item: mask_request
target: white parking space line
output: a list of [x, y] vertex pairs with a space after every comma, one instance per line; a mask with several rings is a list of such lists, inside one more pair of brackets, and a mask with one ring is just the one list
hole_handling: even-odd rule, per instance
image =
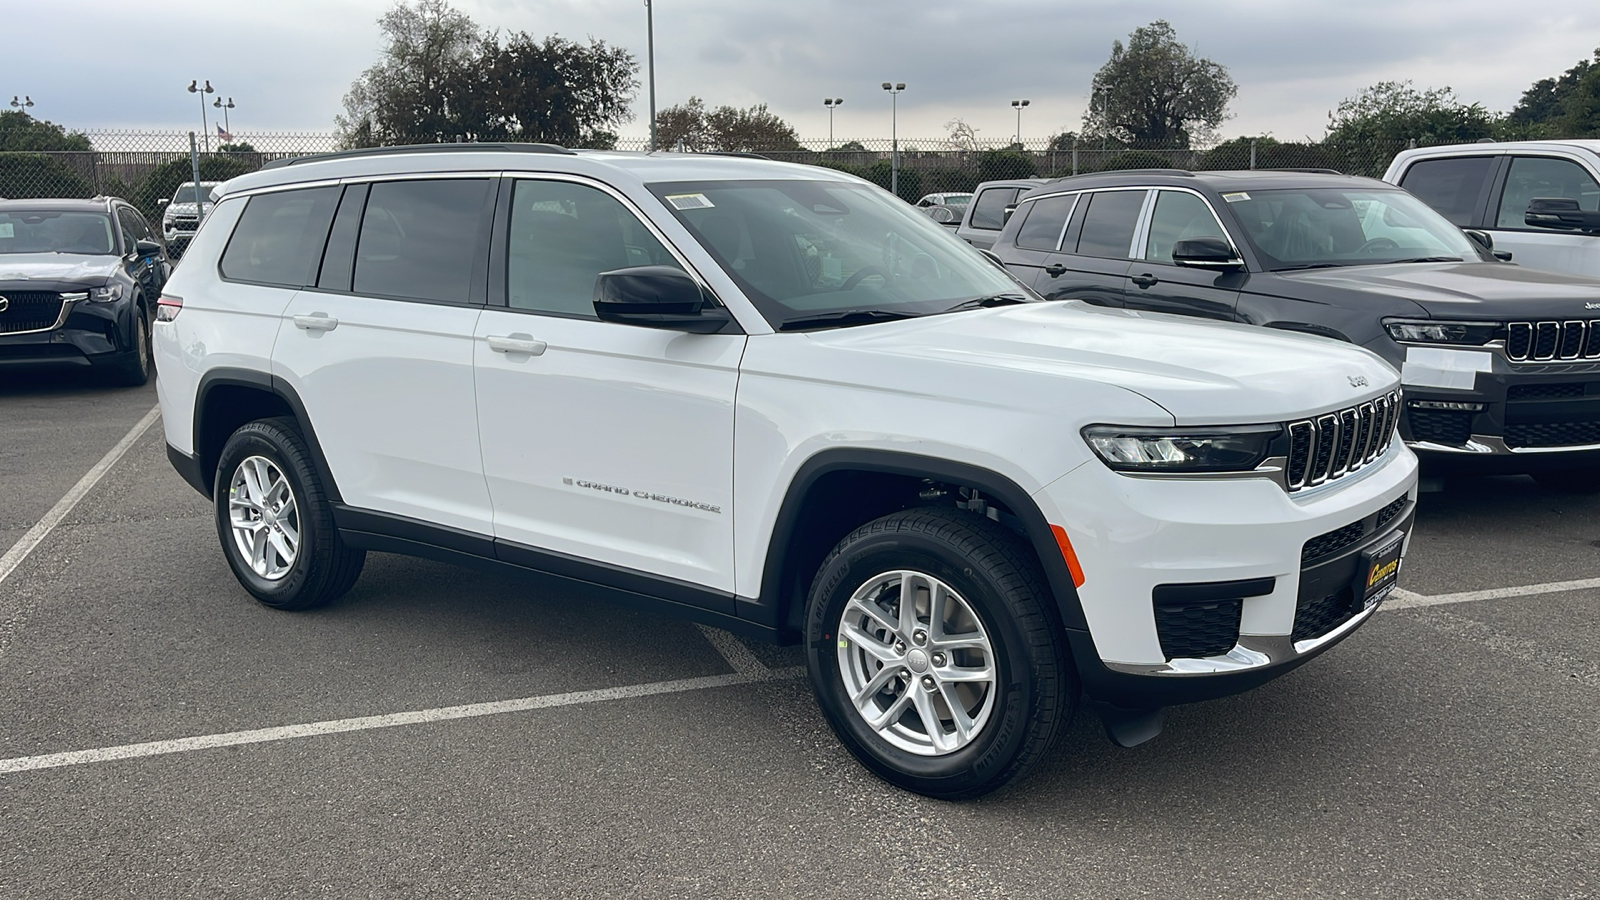
[[724, 630], [701, 624], [698, 628], [722, 657], [738, 673], [748, 675], [759, 675], [770, 671], [736, 636]]
[[159, 405], [154, 407], [132, 427], [117, 444], [100, 459], [53, 507], [0, 558], [0, 583], [7, 578], [138, 440], [160, 416]]
[[1382, 605], [1389, 609], [1404, 609], [1524, 596], [1531, 596], [1600, 588], [1600, 578], [1585, 579], [1436, 595], [1423, 595], [1400, 589], [1395, 590], [1391, 600]]
[[0, 774], [12, 773], [285, 740], [376, 729], [628, 699], [795, 678], [805, 674], [802, 667], [774, 670], [763, 667], [761, 674], [735, 673], [500, 701], [233, 732], [0, 760]]

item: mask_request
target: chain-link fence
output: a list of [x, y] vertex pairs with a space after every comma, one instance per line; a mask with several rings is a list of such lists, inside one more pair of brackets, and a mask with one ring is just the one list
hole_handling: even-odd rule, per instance
[[[1268, 168], [1324, 168], [1352, 174], [1380, 176], [1406, 142], [1373, 142], [1344, 146], [1322, 143], [1287, 143], [1264, 139], [1237, 139], [1204, 149], [1061, 137], [984, 147], [954, 147], [946, 140], [898, 140], [804, 141], [797, 148], [761, 150], [761, 155], [780, 160], [824, 166], [855, 174], [888, 188], [891, 182], [894, 143], [899, 151], [898, 194], [911, 201], [926, 193], [971, 190], [980, 182], [1004, 178], [1053, 177], [1122, 169], [1167, 167], [1197, 170]], [[0, 198], [120, 196], [132, 202], [153, 221], [159, 219], [162, 200], [170, 199], [178, 186], [192, 177], [187, 133], [104, 131], [86, 133], [93, 150], [66, 152], [0, 152]], [[199, 138], [201, 180], [223, 180], [258, 169], [271, 160], [339, 150], [339, 136], [328, 133], [239, 133], [229, 142]], [[645, 150], [649, 144], [646, 138], [619, 139], [616, 149]]]

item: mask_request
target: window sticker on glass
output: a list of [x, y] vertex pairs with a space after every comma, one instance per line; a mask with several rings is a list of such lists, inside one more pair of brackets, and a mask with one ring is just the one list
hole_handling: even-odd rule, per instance
[[680, 194], [666, 195], [665, 199], [677, 210], [687, 210], [713, 208], [714, 204], [702, 193], [693, 193], [691, 194]]
[[1230, 203], [1248, 201], [1251, 199], [1247, 192], [1232, 192], [1221, 194], [1224, 201]]
[[8, 222], [6, 223], [0, 223], [0, 238], [14, 238], [14, 224]]

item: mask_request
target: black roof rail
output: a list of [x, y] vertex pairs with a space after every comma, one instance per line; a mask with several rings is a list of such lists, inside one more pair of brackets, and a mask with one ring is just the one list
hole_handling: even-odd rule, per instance
[[1319, 174], [1342, 175], [1347, 174], [1335, 169], [1323, 167], [1273, 167], [1246, 171], [1271, 171], [1286, 172], [1308, 174]]
[[1060, 176], [1055, 180], [1069, 178], [1084, 178], [1105, 175], [1146, 174], [1155, 174], [1186, 177], [1195, 177], [1195, 172], [1186, 169], [1172, 168], [1132, 168], [1128, 169], [1116, 169], [1082, 173], [1078, 175]]
[[565, 155], [577, 155], [574, 151], [557, 145], [545, 143], [515, 143], [496, 142], [492, 143], [449, 143], [405, 145], [364, 148], [294, 157], [270, 161], [263, 165], [262, 169], [275, 169], [308, 162], [416, 153], [489, 151]]

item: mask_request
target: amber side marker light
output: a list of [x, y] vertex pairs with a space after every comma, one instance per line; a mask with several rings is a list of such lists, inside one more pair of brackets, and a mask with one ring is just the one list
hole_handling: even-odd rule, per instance
[[1066, 565], [1075, 587], [1080, 587], [1086, 582], [1081, 566], [1065, 530], [1060, 525], [1050, 525], [1051, 529]]

